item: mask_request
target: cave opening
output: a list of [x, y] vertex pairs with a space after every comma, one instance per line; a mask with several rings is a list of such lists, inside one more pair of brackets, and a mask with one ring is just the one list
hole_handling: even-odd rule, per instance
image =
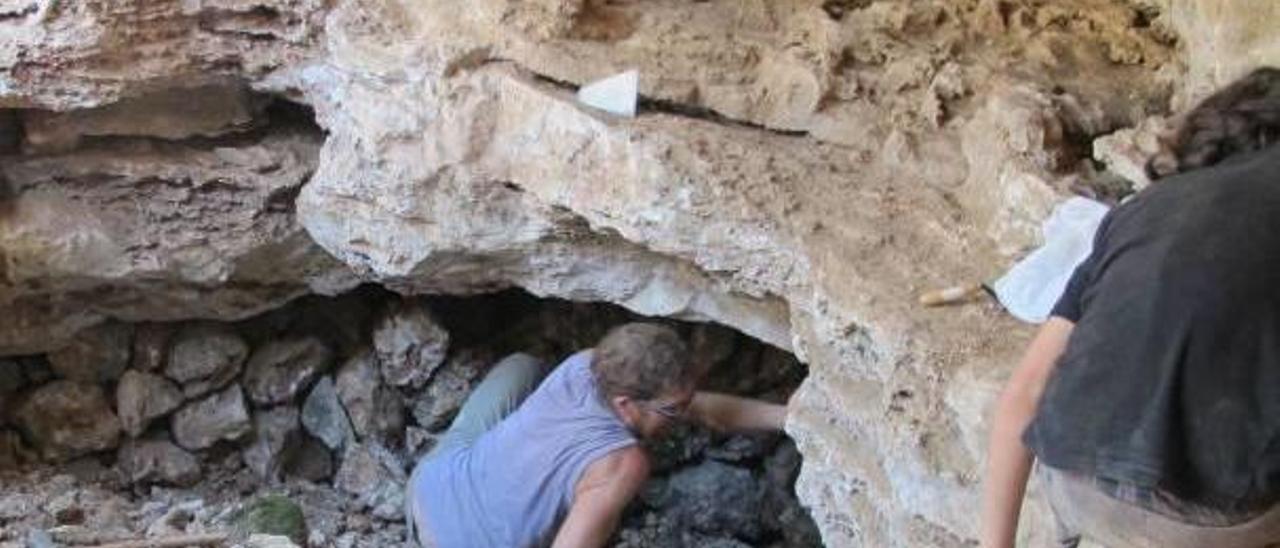
[[[64, 349], [44, 354], [0, 358], [0, 544], [42, 534], [61, 544], [98, 544], [158, 536], [276, 531], [310, 546], [399, 546], [404, 534], [400, 501], [408, 471], [433, 445], [490, 366], [509, 352], [527, 352], [552, 364], [596, 343], [611, 327], [632, 321], [656, 321], [673, 327], [688, 344], [693, 359], [710, 366], [698, 388], [785, 403], [808, 372], [791, 353], [716, 324], [642, 317], [614, 305], [539, 298], [519, 290], [461, 297], [405, 297], [368, 284], [336, 297], [306, 296], [277, 309], [242, 321], [112, 322], [86, 330]], [[609, 545], [626, 547], [711, 546], [801, 547], [822, 545], [816, 527], [793, 493], [801, 457], [783, 433], [723, 434], [685, 423], [660, 442], [649, 443], [654, 475], [629, 508]], [[271, 505], [299, 509], [296, 520]]]

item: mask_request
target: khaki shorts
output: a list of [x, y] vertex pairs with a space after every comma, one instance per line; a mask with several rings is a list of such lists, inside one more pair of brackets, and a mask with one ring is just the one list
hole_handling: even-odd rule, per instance
[[1217, 519], [1202, 508], [1193, 510], [1190, 505], [1172, 500], [1168, 497], [1143, 495], [1146, 503], [1159, 506], [1159, 512], [1105, 493], [1090, 477], [1038, 465], [1037, 471], [1057, 523], [1056, 546], [1062, 548], [1075, 548], [1082, 538], [1109, 548], [1251, 548], [1280, 547], [1280, 505], [1229, 525], [1198, 525], [1169, 516], [1195, 514], [1189, 519], [1201, 523], [1217, 521], [1226, 522], [1230, 519]]

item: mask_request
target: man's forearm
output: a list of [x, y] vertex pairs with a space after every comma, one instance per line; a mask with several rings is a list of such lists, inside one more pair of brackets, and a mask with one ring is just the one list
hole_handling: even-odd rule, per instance
[[1065, 349], [1074, 325], [1065, 319], [1053, 317], [1043, 325], [1029, 346], [1023, 358], [1004, 388], [997, 402], [989, 442], [984, 484], [980, 535], [982, 548], [1013, 548], [1022, 502], [1034, 457], [1021, 440], [1022, 434], [1037, 412], [1041, 395], [1052, 372]]
[[981, 529], [982, 548], [1013, 548], [1022, 504], [1028, 478], [1033, 461], [1033, 455], [1021, 441], [1020, 436], [1030, 418], [1024, 403], [1016, 401], [1018, 395], [1007, 389], [999, 403], [989, 442], [988, 455], [983, 492], [983, 503]]
[[690, 408], [695, 420], [712, 429], [722, 431], [780, 430], [784, 427], [786, 418], [786, 406], [723, 394], [707, 392], [698, 392], [695, 396]]

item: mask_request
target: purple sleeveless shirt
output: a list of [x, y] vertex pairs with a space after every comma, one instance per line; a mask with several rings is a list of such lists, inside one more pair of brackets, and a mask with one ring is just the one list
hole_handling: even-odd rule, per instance
[[575, 486], [588, 465], [608, 454], [638, 443], [632, 433], [601, 400], [590, 368], [591, 350], [576, 353], [558, 366], [514, 412], [468, 447], [451, 448], [423, 463], [416, 484], [409, 487], [424, 518], [427, 533], [440, 548], [467, 547], [534, 547], [550, 545], [572, 502]]

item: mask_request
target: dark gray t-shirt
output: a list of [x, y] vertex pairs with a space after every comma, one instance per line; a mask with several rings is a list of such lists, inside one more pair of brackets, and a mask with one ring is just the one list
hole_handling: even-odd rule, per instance
[[1041, 398], [1037, 414], [1023, 438], [1040, 460], [1053, 467], [1170, 492], [1183, 499], [1224, 509], [1246, 510], [1274, 504], [1280, 497], [1280, 145], [1218, 165], [1162, 180], [1111, 212], [1100, 227], [1091, 256], [1079, 266], [1052, 314], [1076, 323], [1070, 341]]

